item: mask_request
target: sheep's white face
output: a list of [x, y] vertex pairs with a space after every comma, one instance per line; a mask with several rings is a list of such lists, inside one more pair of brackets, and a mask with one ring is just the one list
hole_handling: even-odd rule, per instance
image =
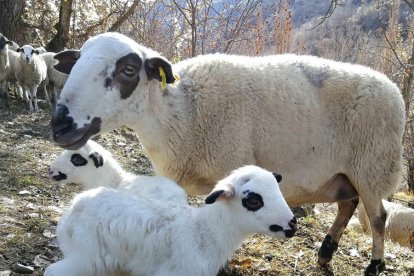
[[18, 50], [16, 51], [21, 53], [21, 57], [26, 63], [30, 64], [33, 60], [33, 55], [36, 54], [38, 55], [40, 53], [31, 46], [29, 45], [25, 45], [21, 47], [17, 49]]
[[272, 236], [276, 238], [281, 238], [292, 237], [297, 230], [296, 219], [287, 204], [279, 188], [277, 179], [281, 182], [281, 176], [261, 168], [253, 165], [249, 165], [238, 169], [218, 183], [210, 194], [206, 199], [207, 204], [213, 203], [217, 200], [222, 200], [223, 204], [227, 204], [235, 216], [240, 216], [239, 220], [249, 233], [260, 233]]
[[92, 176], [99, 174], [97, 170], [104, 165], [105, 152], [102, 152], [101, 147], [91, 140], [78, 150], [66, 150], [59, 155], [49, 168], [48, 173], [50, 179], [55, 182], [64, 184], [71, 183], [76, 183], [85, 184], [85, 179], [93, 179]]
[[141, 111], [148, 93], [148, 81], [152, 79], [160, 79], [159, 68], [163, 68], [167, 76], [167, 83], [174, 81], [171, 66], [167, 61], [154, 52], [139, 45], [132, 40], [120, 34], [114, 33], [106, 33], [89, 39], [79, 51], [72, 50], [61, 52], [54, 57], [60, 62], [54, 66], [59, 72], [70, 73], [69, 77], [60, 95], [56, 110], [51, 122], [52, 130], [52, 140], [66, 149], [76, 149], [82, 146], [91, 136], [114, 129], [136, 119], [135, 115]]

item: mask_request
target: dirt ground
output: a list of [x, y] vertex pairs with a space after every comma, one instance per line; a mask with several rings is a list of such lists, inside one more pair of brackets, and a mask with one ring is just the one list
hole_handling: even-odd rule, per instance
[[[59, 186], [49, 182], [47, 176], [47, 167], [62, 150], [49, 141], [51, 109], [43, 104], [39, 104], [43, 111], [36, 113], [28, 113], [28, 104], [12, 100], [12, 115], [7, 114], [0, 104], [0, 276], [22, 274], [43, 275], [44, 268], [61, 257], [55, 234], [55, 228], [61, 213], [70, 200], [81, 189], [76, 185]], [[329, 266], [321, 268], [317, 263], [317, 251], [334, 217], [336, 205], [317, 204], [316, 208], [317, 214], [310, 214], [299, 219], [299, 230], [293, 239], [279, 241], [265, 236], [255, 235], [244, 242], [234, 255], [220, 275], [362, 275], [363, 269], [368, 265], [371, 246], [371, 237], [358, 232], [358, 224], [353, 228], [347, 229], [340, 243], [339, 248]], [[154, 173], [134, 133], [127, 128], [122, 128], [95, 139], [113, 153], [126, 169], [136, 173], [149, 175]], [[386, 241], [386, 251], [387, 271], [382, 275], [414, 275], [414, 255], [411, 250]], [[191, 197], [192, 202], [200, 202], [201, 197]]]

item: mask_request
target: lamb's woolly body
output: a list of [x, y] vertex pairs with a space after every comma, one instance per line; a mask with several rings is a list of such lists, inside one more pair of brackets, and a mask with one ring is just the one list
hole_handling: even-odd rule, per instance
[[[37, 54], [32, 54], [33, 46], [25, 45], [20, 48], [21, 50], [21, 54], [18, 62], [16, 67], [15, 76], [26, 92], [29, 92], [30, 111], [38, 111], [37, 100], [37, 90], [40, 85], [42, 85], [45, 92], [46, 100], [50, 103], [47, 93], [46, 87], [47, 79], [47, 69], [45, 61]], [[30, 62], [25, 61], [26, 57], [30, 57]]]
[[[381, 200], [387, 213], [387, 217], [385, 227], [385, 235], [390, 239], [395, 242], [399, 243], [400, 245], [409, 247], [414, 249], [414, 209], [409, 208], [397, 203], [386, 201], [388, 200]], [[370, 225], [368, 217], [363, 204], [358, 205], [358, 218], [362, 227], [365, 232], [370, 231]]]
[[[110, 152], [94, 141], [90, 140], [78, 150], [66, 150], [59, 155], [49, 168], [50, 177], [59, 176], [59, 174], [65, 174], [65, 179], [59, 179], [58, 183], [77, 183], [83, 185], [86, 190], [102, 186], [103, 187], [115, 188], [133, 195], [146, 196], [160, 200], [171, 201], [179, 203], [187, 204], [187, 196], [184, 190], [175, 182], [168, 178], [156, 176], [148, 176], [136, 175], [125, 171]], [[71, 157], [75, 154], [80, 154], [88, 163], [82, 166], [75, 166], [71, 161]], [[102, 164], [96, 167], [90, 154], [97, 153], [102, 157]]]
[[[248, 235], [257, 232], [270, 235], [277, 238], [285, 238], [283, 231], [273, 232], [269, 231], [269, 225], [277, 223], [284, 229], [290, 229], [287, 223], [292, 220], [293, 215], [283, 198], [272, 174], [253, 166], [247, 166], [236, 171], [217, 186], [218, 191], [223, 188], [233, 190], [233, 198], [224, 199], [203, 207], [197, 208], [184, 204], [128, 195], [118, 190], [101, 187], [84, 192], [75, 197], [68, 211], [62, 218], [57, 227], [57, 236], [64, 255], [64, 259], [50, 266], [45, 272], [46, 276], [108, 275], [116, 269], [135, 275], [216, 275], [218, 271], [226, 262], [233, 252]], [[241, 202], [248, 192], [255, 192], [262, 195], [264, 204], [262, 208], [253, 212], [243, 207]]]
[[[156, 73], [162, 57], [121, 34], [107, 33], [92, 38], [85, 43], [78, 55], [72, 57], [76, 62], [62, 91], [60, 105], [52, 121], [53, 139], [64, 147], [78, 148], [92, 135], [109, 131], [126, 124], [137, 132], [157, 174], [173, 179], [182, 185], [188, 193], [208, 193], [225, 172], [244, 164], [256, 164], [272, 171], [279, 171], [285, 176], [280, 188], [290, 206], [319, 202], [338, 202], [338, 216], [321, 246], [320, 263], [329, 262], [349, 219], [356, 207], [355, 201], [359, 196], [369, 210], [371, 221], [380, 221], [373, 234], [372, 261], [366, 273], [378, 275], [383, 266], [383, 233], [381, 200], [396, 188], [402, 168], [402, 139], [405, 123], [404, 103], [398, 87], [384, 75], [362, 66], [343, 63], [310, 56], [282, 55], [259, 57], [245, 57], [219, 54], [195, 57], [173, 65], [171, 70], [181, 78], [161, 91], [160, 76]], [[133, 64], [139, 71], [138, 83], [121, 89], [122, 82], [127, 83], [131, 70], [116, 62], [132, 54], [138, 61]], [[117, 66], [128, 71], [114, 71]], [[112, 78], [116, 72], [120, 79]]]

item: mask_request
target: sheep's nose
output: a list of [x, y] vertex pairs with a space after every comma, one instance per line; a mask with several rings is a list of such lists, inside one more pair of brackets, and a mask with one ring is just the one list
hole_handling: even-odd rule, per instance
[[69, 116], [68, 117], [69, 112], [68, 108], [64, 105], [61, 105], [59, 103], [54, 114], [52, 117], [51, 123], [52, 133], [52, 139], [55, 140], [57, 139], [71, 130], [73, 125], [73, 118]]
[[297, 220], [295, 216], [288, 224], [291, 229], [292, 230], [286, 230], [284, 231], [287, 238], [288, 237], [293, 237], [295, 233], [298, 229], [297, 224]]

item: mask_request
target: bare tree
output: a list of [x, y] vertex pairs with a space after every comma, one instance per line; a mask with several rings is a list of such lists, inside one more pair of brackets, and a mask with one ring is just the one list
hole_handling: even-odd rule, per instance
[[25, 42], [24, 34], [25, 34], [26, 25], [23, 20], [23, 16], [26, 4], [25, 0], [0, 0], [0, 32], [8, 38], [8, 39], [13, 40], [20, 44]]
[[46, 49], [49, 51], [57, 52], [63, 50], [69, 41], [70, 20], [71, 20], [73, 0], [61, 0], [60, 7], [59, 16], [59, 20], [55, 27], [57, 32], [50, 42], [47, 44]]

